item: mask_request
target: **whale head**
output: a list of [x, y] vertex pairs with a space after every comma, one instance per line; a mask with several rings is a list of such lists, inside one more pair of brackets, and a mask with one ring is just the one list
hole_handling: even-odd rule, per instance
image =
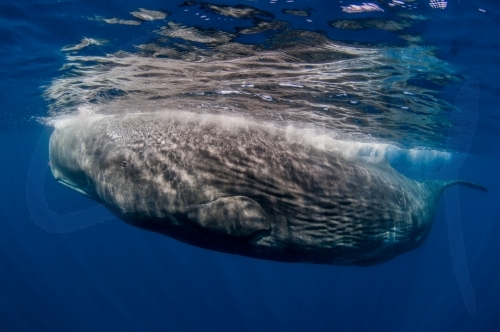
[[[82, 194], [95, 200], [100, 201], [93, 182], [86, 171], [84, 166], [89, 163], [85, 159], [85, 155], [82, 150], [83, 146], [78, 138], [80, 135], [74, 132], [69, 136], [66, 131], [60, 130], [56, 130], [51, 136], [49, 147], [49, 154], [51, 171], [56, 181]], [[57, 125], [64, 127], [65, 123]]]

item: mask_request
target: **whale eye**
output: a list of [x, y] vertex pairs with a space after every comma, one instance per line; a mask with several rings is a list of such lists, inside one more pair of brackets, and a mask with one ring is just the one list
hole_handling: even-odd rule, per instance
[[120, 164], [121, 167], [127, 167], [127, 162], [125, 161], [121, 161]]

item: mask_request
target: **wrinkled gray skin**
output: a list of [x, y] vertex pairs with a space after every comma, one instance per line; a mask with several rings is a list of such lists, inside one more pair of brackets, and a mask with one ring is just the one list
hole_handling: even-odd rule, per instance
[[305, 262], [344, 265], [369, 265], [383, 262], [420, 245], [429, 233], [440, 193], [450, 182], [429, 181], [421, 183], [408, 179], [385, 164], [380, 166], [347, 159], [333, 153], [318, 149], [310, 144], [291, 140], [284, 131], [221, 117], [171, 113], [166, 115], [89, 116], [65, 120], [57, 124], [50, 140], [50, 161], [53, 174], [58, 181], [102, 203], [120, 218], [132, 225], [160, 233], [193, 245], [217, 251], [285, 262]]

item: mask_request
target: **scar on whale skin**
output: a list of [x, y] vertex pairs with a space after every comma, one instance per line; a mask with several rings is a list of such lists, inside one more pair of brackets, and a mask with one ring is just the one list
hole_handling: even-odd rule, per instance
[[430, 230], [440, 194], [447, 186], [461, 184], [484, 191], [483, 187], [465, 181], [430, 181], [418, 182], [407, 178], [386, 164], [372, 164], [318, 148], [306, 139], [291, 139], [287, 132], [271, 126], [261, 126], [244, 119], [224, 116], [191, 114], [186, 112], [170, 112], [165, 114], [93, 115], [62, 120], [56, 124], [50, 140], [50, 157], [52, 173], [58, 181], [100, 202], [121, 219], [134, 226], [160, 233], [195, 246], [222, 252], [285, 262], [304, 262], [341, 265], [373, 265], [389, 260], [422, 244]]

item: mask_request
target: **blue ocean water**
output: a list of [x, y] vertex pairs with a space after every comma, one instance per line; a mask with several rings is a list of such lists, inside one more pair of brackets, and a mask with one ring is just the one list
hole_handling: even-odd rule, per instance
[[[350, 12], [363, 2], [345, 1], [239, 1], [189, 2], [177, 1], [3, 1], [0, 5], [0, 104], [0, 142], [2, 154], [0, 216], [0, 330], [5, 331], [103, 330], [258, 331], [365, 331], [493, 331], [499, 329], [500, 290], [498, 200], [500, 187], [499, 166], [499, 119], [496, 106], [500, 85], [498, 28], [500, 23], [500, 5], [495, 1], [371, 1], [382, 10]], [[150, 91], [139, 78], [149, 71], [126, 60], [146, 57], [152, 67], [173, 59], [199, 66], [198, 57], [239, 60], [235, 54], [267, 56], [270, 49], [290, 54], [288, 45], [303, 35], [302, 31], [314, 33], [301, 38], [322, 42], [323, 38], [360, 53], [360, 62], [347, 68], [349, 75], [335, 79], [335, 88], [345, 81], [345, 93], [353, 97], [341, 105], [353, 105], [345, 123], [328, 114], [324, 123], [328, 130], [336, 130], [352, 138], [359, 134], [367, 144], [390, 144], [410, 152], [387, 155], [391, 164], [409, 176], [446, 179], [461, 178], [489, 187], [488, 195], [463, 187], [442, 196], [431, 233], [423, 245], [388, 262], [370, 267], [349, 267], [271, 262], [207, 251], [127, 225], [90, 200], [55, 182], [48, 167], [48, 140], [51, 120], [78, 110], [82, 105], [117, 110], [121, 94], [136, 92], [134, 108], [144, 104]], [[317, 103], [312, 97], [325, 86], [317, 85], [317, 90], [296, 98], [313, 109], [334, 108], [343, 100], [331, 96]], [[312, 67], [305, 82], [317, 82], [325, 67], [314, 73], [320, 54], [307, 53], [301, 58]], [[130, 87], [112, 92], [118, 81], [113, 68], [126, 68], [133, 79]], [[421, 150], [452, 153], [444, 168], [440, 158], [409, 158]], [[247, 17], [228, 16], [227, 6], [238, 9], [238, 4], [262, 11]], [[382, 107], [394, 108], [416, 110], [408, 113], [383, 113]], [[390, 90], [419, 99], [413, 103], [390, 94]], [[99, 66], [110, 54], [113, 66]], [[284, 96], [288, 92], [272, 88], [270, 94]], [[357, 66], [380, 63], [376, 70]], [[264, 45], [255, 51], [241, 45]], [[145, 17], [168, 12], [167, 17]], [[205, 102], [192, 95], [189, 101]], [[203, 73], [203, 67], [189, 67]], [[224, 49], [225, 44], [240, 48]], [[262, 23], [275, 25], [264, 29]]]

